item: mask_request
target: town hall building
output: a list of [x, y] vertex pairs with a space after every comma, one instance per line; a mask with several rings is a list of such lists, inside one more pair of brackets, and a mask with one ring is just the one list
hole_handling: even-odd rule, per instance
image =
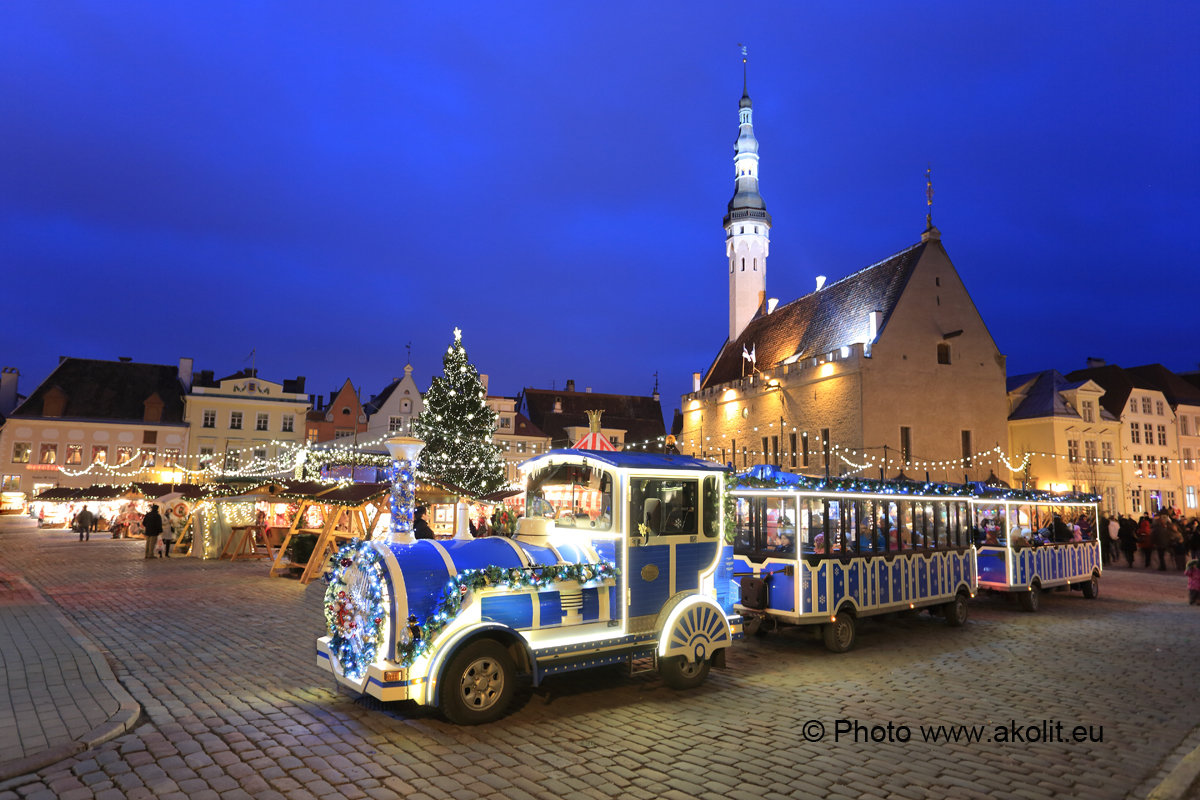
[[828, 285], [817, 275], [813, 292], [781, 306], [768, 297], [766, 283], [771, 219], [759, 190], [759, 153], [753, 127], [751, 98], [745, 88], [739, 104], [739, 130], [735, 158], [735, 192], [724, 219], [729, 290], [729, 324], [727, 336], [707, 370], [693, 376], [693, 391], [682, 397], [682, 425], [677, 442], [681, 451], [743, 468], [765, 463], [808, 474], [897, 476], [957, 481], [986, 479], [997, 466], [992, 449], [1007, 445], [1006, 364], [930, 220], [918, 242]]

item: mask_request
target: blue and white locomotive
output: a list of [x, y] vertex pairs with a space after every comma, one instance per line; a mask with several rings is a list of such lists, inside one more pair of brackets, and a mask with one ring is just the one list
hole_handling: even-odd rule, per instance
[[636, 662], [656, 668], [668, 685], [682, 690], [702, 683], [712, 665], [724, 667], [725, 651], [741, 633], [740, 617], [726, 613], [716, 599], [716, 573], [724, 543], [723, 499], [725, 471], [717, 464], [684, 456], [559, 449], [527, 462], [526, 513], [514, 538], [492, 537], [470, 541], [354, 542], [335, 557], [324, 609], [330, 634], [317, 642], [318, 663], [333, 672], [340, 684], [386, 701], [406, 699], [437, 706], [454, 723], [475, 724], [498, 718], [508, 706], [518, 674], [528, 674], [535, 686], [547, 675], [601, 665]]

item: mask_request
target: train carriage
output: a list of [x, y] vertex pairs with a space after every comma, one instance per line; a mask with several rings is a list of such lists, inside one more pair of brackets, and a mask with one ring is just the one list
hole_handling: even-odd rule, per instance
[[763, 478], [743, 477], [731, 493], [736, 503], [732, 577], [738, 599], [733, 609], [744, 617], [744, 629], [751, 633], [765, 624], [819, 625], [827, 649], [841, 653], [853, 647], [858, 619], [901, 610], [932, 608], [954, 626], [964, 625], [976, 586], [976, 569], [968, 494], [964, 489], [933, 485], [889, 484], [864, 480], [820, 480], [771, 470], [759, 471]]
[[983, 590], [1015, 595], [1023, 610], [1033, 612], [1039, 608], [1041, 591], [1062, 586], [1080, 590], [1086, 599], [1098, 597], [1102, 565], [1100, 545], [1095, 529], [1098, 518], [1097, 498], [1084, 495], [1058, 496], [1035, 492], [1007, 492], [1002, 494], [985, 492], [971, 501], [977, 528], [979, 585]]

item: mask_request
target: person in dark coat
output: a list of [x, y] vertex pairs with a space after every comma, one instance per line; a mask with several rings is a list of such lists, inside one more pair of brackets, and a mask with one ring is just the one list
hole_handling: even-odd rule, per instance
[[79, 533], [79, 541], [90, 540], [90, 532], [93, 527], [95, 517], [88, 507], [85, 506], [78, 514], [75, 521], [75, 526]]
[[425, 515], [427, 511], [427, 506], [419, 506], [414, 513], [413, 531], [415, 539], [435, 539], [435, 534], [425, 519]]
[[143, 518], [142, 522], [144, 535], [146, 543], [145, 554], [146, 559], [154, 559], [159, 535], [163, 532], [163, 521], [156, 504], [151, 504], [150, 509]]
[[[1157, 515], [1151, 525], [1151, 543], [1154, 550], [1159, 554], [1159, 571], [1167, 570], [1166, 563], [1167, 552], [1171, 549], [1173, 524], [1167, 514], [1164, 512]], [[1147, 567], [1149, 567], [1149, 557], [1147, 557]]]
[[1052, 533], [1053, 541], [1059, 543], [1072, 541], [1072, 532], [1069, 526], [1062, 520], [1060, 515], [1056, 514], [1053, 516], [1052, 529]]
[[1120, 549], [1131, 569], [1134, 565], [1134, 558], [1137, 547], [1137, 527], [1132, 518], [1123, 515], [1119, 517], [1119, 529], [1118, 536]]

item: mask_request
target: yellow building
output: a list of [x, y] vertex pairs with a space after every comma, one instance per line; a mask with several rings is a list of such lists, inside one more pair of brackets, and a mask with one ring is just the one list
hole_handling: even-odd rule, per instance
[[1123, 471], [1120, 461], [1121, 423], [1101, 402], [1106, 390], [1093, 380], [1069, 381], [1056, 371], [1050, 371], [1010, 377], [1007, 382], [1010, 413], [1008, 419], [1007, 466], [996, 474], [1015, 487], [1053, 491], [1076, 491], [1093, 493], [1102, 497], [1102, 511], [1109, 513], [1129, 510], [1122, 502]]
[[289, 473], [295, 464], [287, 462], [290, 451], [304, 443], [306, 414], [310, 407], [309, 396], [304, 394], [304, 377], [277, 383], [259, 378], [255, 369], [246, 369], [215, 381], [211, 371], [197, 372], [186, 399], [185, 419], [190, 429], [188, 467], [205, 469], [209, 477], [257, 476]]

